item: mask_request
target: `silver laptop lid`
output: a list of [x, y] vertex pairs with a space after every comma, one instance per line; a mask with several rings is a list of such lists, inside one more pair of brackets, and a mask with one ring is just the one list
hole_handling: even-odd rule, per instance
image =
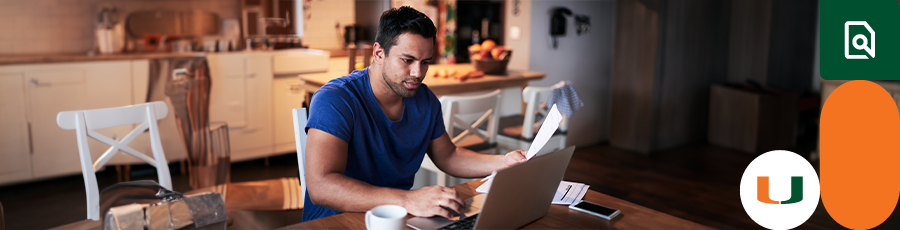
[[561, 150], [537, 156], [524, 163], [499, 171], [494, 178], [489, 192], [483, 204], [474, 229], [515, 229], [534, 221], [547, 214], [549, 207], [574, 151], [575, 147], [571, 146]]

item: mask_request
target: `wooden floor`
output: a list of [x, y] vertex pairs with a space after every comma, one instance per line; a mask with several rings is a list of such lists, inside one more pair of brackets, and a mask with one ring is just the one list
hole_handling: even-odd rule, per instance
[[[756, 156], [706, 144], [696, 144], [647, 155], [625, 151], [606, 145], [577, 149], [564, 176], [565, 180], [582, 182], [591, 185], [590, 189], [685, 219], [719, 229], [763, 229], [746, 214], [740, 200], [740, 181], [746, 167]], [[795, 229], [845, 229], [829, 216], [820, 200], [820, 204], [808, 221]], [[895, 210], [894, 214], [876, 229], [900, 229], [900, 210]], [[805, 145], [790, 150], [807, 157], [814, 145]], [[813, 166], [818, 170], [818, 161], [812, 161]]]
[[[718, 229], [761, 229], [744, 211], [739, 198], [739, 184], [743, 171], [755, 156], [705, 144], [696, 144], [647, 155], [625, 151], [606, 145], [601, 145], [577, 149], [565, 175], [565, 180], [588, 183], [594, 190], [682, 218]], [[7, 229], [44, 229], [84, 219], [86, 215], [83, 181], [79, 175], [5, 187], [0, 187], [0, 200], [4, 207]], [[265, 167], [262, 160], [237, 163], [232, 166], [232, 181], [246, 181], [297, 176], [295, 153], [271, 158], [269, 167]], [[821, 203], [814, 215], [797, 229], [845, 229], [830, 218]], [[174, 190], [183, 191], [190, 190], [186, 176], [179, 173], [177, 164], [172, 164]], [[900, 216], [897, 212], [876, 229], [900, 229]], [[98, 173], [98, 181], [102, 188], [115, 183], [115, 174], [109, 171]], [[791, 150], [807, 156], [810, 147]], [[147, 178], [151, 179], [156, 176], [138, 176], [138, 179]], [[137, 168], [136, 173], [140, 174], [141, 170]], [[813, 165], [819, 166], [814, 160]]]

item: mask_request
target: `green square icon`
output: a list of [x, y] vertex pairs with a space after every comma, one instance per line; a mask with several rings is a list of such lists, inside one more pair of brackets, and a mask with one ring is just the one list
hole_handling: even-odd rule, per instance
[[821, 0], [820, 5], [820, 70], [822, 78], [828, 80], [900, 80], [900, 69], [895, 67], [900, 65], [900, 23], [897, 19], [900, 14], [900, 2], [893, 0], [875, 0], [855, 1]]

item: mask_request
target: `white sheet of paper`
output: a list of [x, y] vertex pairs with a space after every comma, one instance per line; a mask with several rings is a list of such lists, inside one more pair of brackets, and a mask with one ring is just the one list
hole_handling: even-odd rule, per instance
[[488, 193], [490, 189], [492, 183], [492, 179], [491, 177], [488, 181], [476, 188], [476, 192], [481, 193]]
[[558, 128], [562, 117], [560, 113], [557, 108], [556, 104], [554, 104], [548, 113], [547, 117], [542, 124], [529, 149], [526, 154], [526, 159], [530, 159], [536, 155], [543, 147], [552, 136]]
[[[553, 104], [547, 117], [542, 124], [535, 138], [526, 154], [526, 159], [530, 159], [538, 153], [552, 136], [558, 128], [562, 117], [555, 104]], [[483, 193], [488, 193], [494, 176], [496, 172], [489, 176], [481, 180], [486, 180], [488, 181], [476, 188], [476, 192]]]
[[554, 197], [551, 203], [554, 204], [559, 204], [568, 205], [573, 203], [578, 200], [582, 200], [589, 186], [585, 184], [581, 183], [572, 182], [566, 181], [561, 181]]
[[483, 184], [476, 188], [476, 192], [483, 193], [488, 193], [488, 192], [490, 189], [492, 182], [493, 177], [498, 173], [495, 170], [492, 174], [487, 177], [486, 177], [480, 181], [488, 180], [484, 183]]

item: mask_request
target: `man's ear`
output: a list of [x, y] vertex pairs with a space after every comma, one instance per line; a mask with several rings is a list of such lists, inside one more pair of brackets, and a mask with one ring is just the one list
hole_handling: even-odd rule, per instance
[[373, 51], [374, 61], [380, 63], [383, 61], [386, 55], [384, 48], [385, 47], [382, 47], [380, 43], [376, 42], [375, 42], [373, 46]]

